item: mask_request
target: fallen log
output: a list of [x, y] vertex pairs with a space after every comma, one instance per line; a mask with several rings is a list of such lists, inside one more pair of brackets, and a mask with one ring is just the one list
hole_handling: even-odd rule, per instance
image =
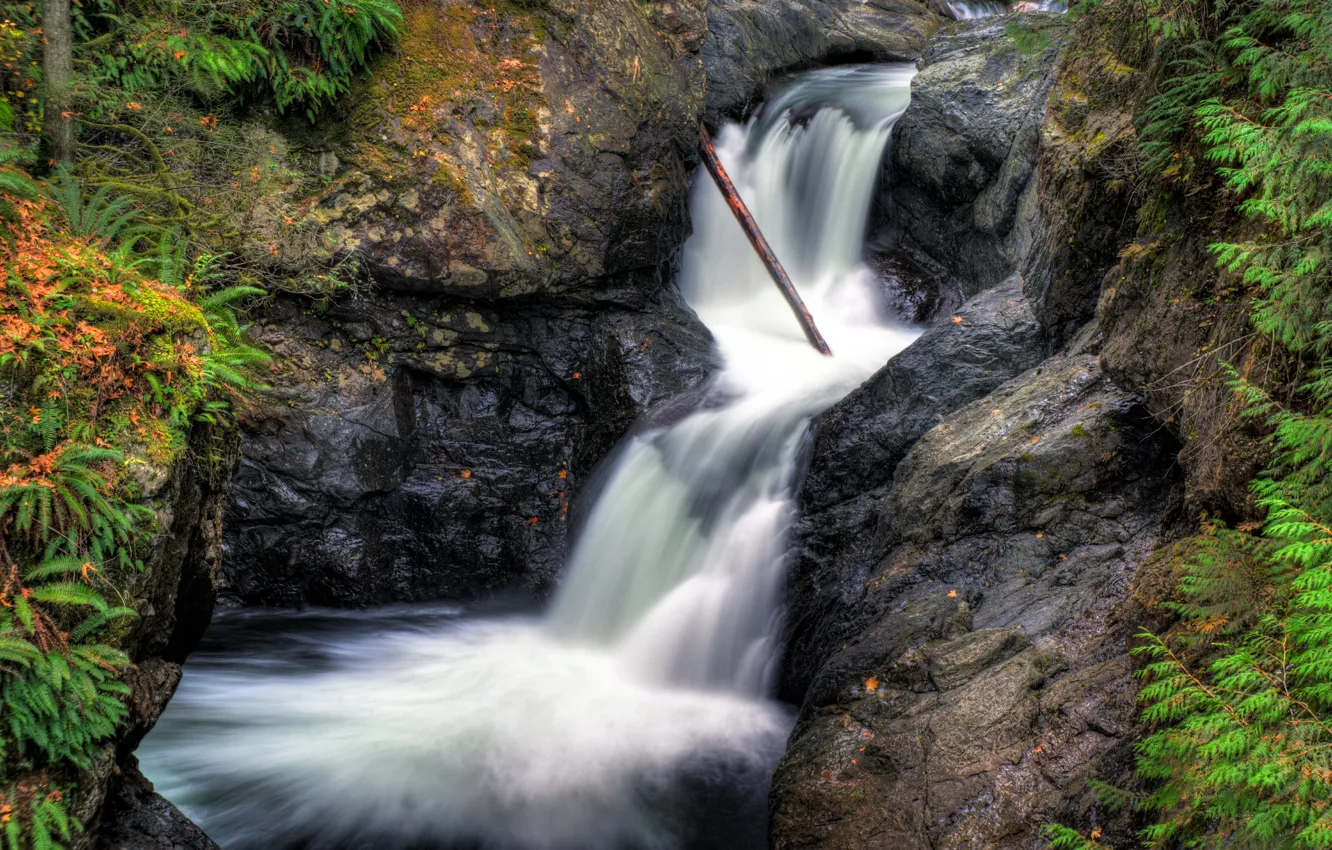
[[781, 264], [764, 237], [717, 156], [712, 140], [705, 126], [700, 125], [700, 149], [704, 164], [764, 265], [794, 313], [805, 335], [812, 346], [824, 355], [831, 355], [831, 350], [817, 328], [812, 317]]

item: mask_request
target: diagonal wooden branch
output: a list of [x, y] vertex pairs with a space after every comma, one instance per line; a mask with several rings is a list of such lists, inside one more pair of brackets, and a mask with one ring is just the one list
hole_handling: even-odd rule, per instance
[[812, 317], [778, 259], [770, 247], [734, 186], [718, 157], [706, 127], [700, 125], [700, 149], [705, 166], [740, 224], [744, 232], [794, 313], [805, 335], [813, 347], [824, 355], [832, 355], [830, 349], [815, 325]]

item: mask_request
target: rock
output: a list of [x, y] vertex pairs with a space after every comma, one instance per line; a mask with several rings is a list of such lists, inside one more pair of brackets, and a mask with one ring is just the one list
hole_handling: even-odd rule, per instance
[[219, 846], [172, 804], [154, 791], [152, 783], [143, 776], [135, 759], [131, 755], [108, 801], [96, 847], [100, 850], [220, 850]]
[[879, 299], [884, 315], [908, 324], [925, 325], [944, 312], [953, 313], [965, 300], [963, 295], [950, 281], [946, 272], [937, 267], [925, 267], [915, 258], [908, 257], [900, 251], [890, 251], [882, 253], [871, 252], [866, 261], [877, 277]]
[[1118, 35], [1077, 30], [1075, 45], [1062, 55], [1048, 99], [1037, 155], [1035, 202], [1043, 222], [1043, 232], [1028, 255], [1023, 268], [1027, 294], [1037, 306], [1038, 317], [1057, 345], [1092, 318], [1105, 271], [1117, 261], [1116, 254], [1136, 228], [1134, 179], [1122, 178], [1139, 170], [1139, 146], [1132, 109], [1121, 100], [1129, 91], [1142, 92], [1142, 82], [1136, 73], [1125, 74], [1121, 65], [1107, 64]]
[[954, 411], [993, 390], [1008, 379], [1042, 361], [1044, 350], [1043, 335], [1016, 277], [966, 304], [957, 312], [939, 316], [924, 334], [882, 369], [815, 422], [808, 471], [799, 494], [800, 513], [793, 534], [793, 557], [788, 582], [788, 647], [781, 691], [785, 698], [798, 702], [818, 667], [841, 638], [825, 628], [826, 621], [840, 617], [852, 605], [873, 559], [857, 555], [857, 542], [873, 530], [897, 466], [915, 441]]
[[1192, 223], [1186, 231], [1166, 240], [1149, 233], [1103, 278], [1097, 316], [1105, 337], [1101, 353], [1102, 367], [1122, 385], [1144, 394], [1148, 407], [1164, 427], [1184, 442], [1179, 460], [1187, 481], [1187, 496], [1192, 510], [1221, 517], [1230, 525], [1263, 519], [1254, 503], [1250, 484], [1270, 461], [1259, 422], [1240, 416], [1228, 379], [1230, 367], [1262, 386], [1274, 376], [1270, 361], [1250, 344], [1249, 304], [1239, 288], [1215, 266], [1215, 255], [1206, 249], [1229, 226], [1239, 230], [1228, 212], [1217, 214], [1215, 198], [1184, 201], [1166, 220]]
[[1039, 363], [1045, 355], [1041, 331], [1016, 277], [966, 303], [956, 311], [937, 316], [927, 331], [869, 380], [819, 419], [807, 484], [802, 489], [802, 508], [810, 512], [825, 508], [890, 481], [896, 465], [914, 441], [936, 424], [944, 415], [985, 394], [1013, 376]]
[[706, 115], [713, 124], [725, 117], [736, 118], [748, 110], [768, 79], [776, 73], [806, 67], [831, 57], [862, 57], [879, 61], [910, 61], [920, 54], [928, 37], [947, 19], [924, 3], [903, 0], [711, 0], [707, 10], [708, 33], [701, 50], [707, 80]]
[[[1039, 201], [1049, 232], [1029, 259], [1024, 278], [1042, 324], [1058, 339], [1066, 338], [1095, 313], [1103, 369], [1124, 389], [1141, 395], [1161, 426], [1185, 443], [1178, 460], [1186, 479], [1186, 497], [1192, 510], [1224, 518], [1231, 525], [1258, 518], [1248, 484], [1266, 462], [1256, 421], [1240, 418], [1224, 374], [1223, 361], [1261, 384], [1273, 374], [1247, 341], [1248, 306], [1242, 290], [1217, 270], [1209, 242], [1249, 239], [1247, 220], [1233, 212], [1230, 201], [1207, 189], [1187, 194], [1145, 185], [1135, 118], [1145, 99], [1144, 74], [1114, 62], [1122, 43], [1107, 21], [1079, 28], [1076, 43], [1062, 58], [1042, 129], [1037, 176]], [[1135, 210], [1148, 191], [1153, 199], [1150, 209]]]
[[1053, 358], [950, 415], [921, 438], [897, 467], [892, 486], [880, 498], [857, 548], [845, 538], [842, 552], [828, 552], [830, 566], [873, 562], [868, 575], [844, 574], [841, 593], [851, 600], [820, 645], [826, 649], [803, 704], [790, 749], [776, 773], [771, 800], [775, 848], [1030, 847], [1040, 843], [1039, 828], [1093, 799], [1085, 781], [1104, 771], [1116, 776], [1134, 740], [1134, 684], [1126, 651], [1134, 620], [1128, 600], [1137, 569], [1157, 545], [1166, 511], [1177, 499], [1172, 440], [1164, 438], [1136, 399], [1115, 388], [1090, 354]]
[[[368, 76], [338, 107], [341, 113], [320, 124], [300, 146], [313, 152], [305, 170], [326, 177], [292, 186], [291, 195], [310, 211], [293, 226], [316, 229], [324, 236], [316, 251], [330, 257], [353, 254], [380, 286], [425, 294], [487, 299], [580, 289], [591, 297], [618, 298], [624, 275], [668, 262], [687, 234], [688, 169], [695, 163], [696, 125], [705, 85], [697, 54], [704, 29], [704, 0], [626, 4], [608, 0], [497, 4], [417, 0], [405, 4], [399, 48], [379, 58]], [[309, 251], [298, 254], [278, 240], [276, 261], [309, 265]]]
[[638, 417], [676, 395], [704, 384], [714, 366], [709, 334], [670, 289], [644, 311], [553, 307], [546, 303], [498, 309], [384, 294], [336, 307], [323, 316], [305, 314], [296, 300], [283, 301], [270, 311], [257, 338], [278, 355], [278, 374], [265, 405], [246, 415], [243, 464], [236, 480], [227, 527], [226, 597], [246, 604], [351, 606], [445, 598], [469, 599], [509, 588], [541, 593], [555, 580], [562, 561], [569, 501], [578, 486]]
[[[1064, 29], [1059, 15], [1030, 13], [953, 24], [931, 40], [912, 84], [912, 103], [893, 129], [889, 177], [883, 185], [891, 200], [878, 206], [891, 212], [880, 225], [910, 253], [921, 253], [951, 271], [966, 295], [982, 291], [1025, 267], [1026, 258], [1044, 233], [1033, 179], [1048, 93], [1054, 81]], [[1032, 30], [1031, 43], [1017, 41], [1014, 32]]]

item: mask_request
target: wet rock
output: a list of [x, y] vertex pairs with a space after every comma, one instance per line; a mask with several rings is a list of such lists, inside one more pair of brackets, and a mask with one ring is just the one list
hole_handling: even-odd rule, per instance
[[953, 313], [965, 300], [961, 292], [954, 286], [942, 269], [924, 267], [915, 259], [894, 250], [884, 253], [872, 253], [866, 260], [876, 275], [882, 312], [886, 319], [918, 325], [926, 324], [942, 313]]
[[802, 490], [802, 510], [817, 511], [889, 482], [897, 464], [917, 438], [936, 425], [943, 416], [985, 394], [1013, 376], [1039, 363], [1044, 357], [1044, 342], [1029, 303], [1021, 295], [1021, 281], [1015, 277], [951, 312], [937, 316], [925, 333], [859, 388], [819, 418], [806, 486]]
[[949, 414], [1043, 360], [1044, 346], [1041, 330], [1021, 292], [1021, 283], [1015, 278], [965, 304], [959, 311], [938, 316], [924, 335], [890, 361], [888, 365], [816, 421], [806, 477], [799, 494], [800, 514], [793, 533], [794, 553], [788, 585], [788, 648], [782, 683], [783, 697], [799, 702], [816, 671], [840, 640], [840, 633], [825, 628], [857, 603], [858, 590], [873, 564], [874, 555], [859, 546], [873, 532], [898, 465], [914, 443]]
[[909, 61], [920, 55], [929, 36], [948, 19], [925, 3], [901, 0], [711, 0], [707, 10], [708, 34], [701, 51], [708, 83], [706, 98], [706, 114], [712, 122], [744, 113], [774, 73], [801, 68], [833, 58], [854, 58], [881, 61]]
[[[881, 225], [909, 251], [921, 253], [951, 271], [966, 294], [980, 292], [1024, 267], [1027, 256], [1043, 234], [1034, 175], [1048, 93], [1053, 86], [1064, 26], [1059, 15], [1033, 13], [954, 24], [931, 40], [912, 85], [912, 103], [893, 129], [890, 170], [884, 189], [892, 198], [880, 206], [889, 212]], [[1034, 32], [1021, 42], [1013, 34], [1020, 31]]]
[[278, 355], [276, 380], [263, 405], [246, 415], [244, 453], [227, 525], [226, 598], [250, 604], [358, 606], [395, 601], [472, 598], [505, 589], [545, 590], [555, 579], [562, 559], [570, 499], [578, 486], [635, 420], [665, 400], [704, 384], [714, 365], [709, 335], [671, 289], [643, 311], [526, 305], [501, 310], [453, 301], [423, 302], [413, 297], [382, 295], [311, 315], [293, 298], [271, 310], [257, 337]]
[[107, 803], [106, 811], [96, 847], [100, 850], [220, 850], [219, 846], [172, 804], [154, 791], [152, 783], [142, 775], [132, 755]]
[[918, 441], [897, 467], [892, 486], [877, 499], [871, 522], [859, 531], [859, 549], [846, 537], [824, 578], [838, 581], [846, 605], [824, 620], [818, 670], [808, 688], [790, 750], [778, 770], [771, 796], [775, 847], [1029, 847], [1040, 843], [1039, 827], [1092, 800], [1086, 782], [1103, 771], [1115, 776], [1131, 748], [1135, 688], [1126, 651], [1133, 618], [1125, 613], [1137, 570], [1158, 543], [1164, 515], [1177, 497], [1172, 441], [1162, 436], [1137, 399], [1115, 388], [1091, 355], [1054, 357], [945, 418]]

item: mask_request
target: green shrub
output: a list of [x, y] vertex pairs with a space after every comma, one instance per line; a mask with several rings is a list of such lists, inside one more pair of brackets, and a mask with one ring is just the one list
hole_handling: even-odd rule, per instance
[[108, 84], [129, 94], [185, 88], [207, 103], [228, 94], [271, 100], [281, 113], [296, 106], [311, 117], [347, 90], [355, 73], [365, 66], [375, 46], [389, 42], [398, 32], [402, 12], [392, 0], [266, 0], [247, 2], [188, 4], [161, 2], [142, 5], [126, 15], [118, 3], [102, 0], [88, 15], [90, 31], [105, 24], [113, 37], [97, 44], [95, 83]]

